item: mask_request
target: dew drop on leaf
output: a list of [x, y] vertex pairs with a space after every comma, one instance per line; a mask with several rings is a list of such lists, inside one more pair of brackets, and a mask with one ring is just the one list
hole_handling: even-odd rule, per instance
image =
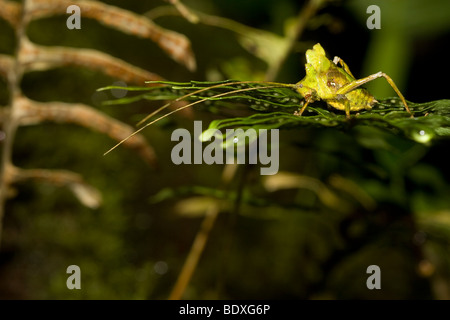
[[433, 133], [429, 132], [429, 130], [421, 129], [419, 130], [414, 130], [412, 133], [412, 138], [416, 141], [420, 143], [424, 143], [425, 144], [429, 142], [433, 137]]

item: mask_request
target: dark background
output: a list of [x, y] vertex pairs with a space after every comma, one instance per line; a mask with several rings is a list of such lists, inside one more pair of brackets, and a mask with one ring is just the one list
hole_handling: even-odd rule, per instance
[[[206, 248], [184, 297], [194, 299], [348, 299], [425, 299], [449, 298], [450, 266], [449, 251], [450, 227], [449, 192], [448, 141], [440, 141], [426, 146], [386, 133], [368, 141], [356, 141], [351, 134], [328, 129], [314, 130], [285, 130], [281, 135], [280, 170], [305, 175], [327, 184], [335, 174], [351, 181], [373, 198], [377, 205], [371, 212], [357, 206], [343, 214], [339, 209], [319, 205], [312, 211], [286, 206], [259, 208], [244, 206], [234, 215], [223, 213], [213, 229]], [[177, 115], [143, 132], [158, 154], [159, 170], [152, 169], [133, 152], [123, 147], [102, 156], [115, 142], [105, 136], [74, 125], [46, 124], [20, 128], [17, 134], [13, 157], [15, 165], [25, 168], [62, 168], [78, 172], [103, 193], [103, 205], [94, 210], [83, 207], [67, 189], [44, 184], [26, 183], [16, 185], [16, 195], [6, 203], [0, 259], [0, 299], [165, 299], [171, 291], [202, 220], [202, 215], [191, 217], [179, 214], [174, 208], [178, 197], [155, 204], [151, 200], [161, 189], [188, 186], [218, 187], [223, 167], [219, 165], [174, 166], [170, 158], [172, 130], [178, 127], [192, 128], [192, 118], [210, 121], [215, 116], [200, 108], [190, 119]], [[336, 54], [346, 61], [355, 76], [361, 77], [380, 71], [390, 74], [408, 101], [423, 102], [448, 98], [446, 75], [449, 71], [446, 48], [450, 34], [449, 20], [442, 13], [449, 13], [448, 1], [331, 1], [314, 16], [280, 71], [277, 81], [293, 84], [304, 77], [304, 51], [319, 41], [332, 59]], [[26, 33], [37, 44], [92, 48], [105, 52], [173, 81], [234, 79], [243, 80], [265, 74], [266, 64], [243, 49], [232, 32], [203, 24], [192, 24], [178, 16], [159, 17], [155, 22], [166, 28], [182, 33], [191, 40], [198, 67], [193, 73], [172, 60], [155, 44], [108, 28], [93, 20], [82, 19], [82, 30], [68, 30], [65, 26], [67, 16], [57, 16], [31, 22]], [[46, 71], [26, 73], [21, 86], [27, 97], [40, 101], [82, 102], [132, 125], [163, 102], [141, 102], [129, 105], [104, 106], [101, 101], [114, 98], [109, 92], [98, 94], [95, 90], [117, 81], [93, 70], [69, 67]], [[305, 1], [283, 0], [246, 1], [242, 0], [189, 1], [184, 4], [203, 12], [228, 18], [249, 26], [283, 35], [286, 22], [301, 10]], [[277, 201], [305, 205], [317, 202], [317, 196], [309, 190], [291, 190], [270, 195]], [[142, 14], [167, 2], [155, 1], [103, 1]], [[0, 20], [0, 53], [13, 54], [16, 43], [12, 29], [6, 22]], [[382, 290], [368, 290], [366, 268], [374, 263], [382, 269]], [[82, 290], [68, 290], [66, 268], [73, 263], [81, 267]], [[381, 7], [381, 30], [368, 30], [366, 7], [372, 3]], [[395, 96], [386, 81], [380, 79], [366, 86], [377, 97]], [[246, 191], [266, 197], [254, 170], [244, 181]], [[5, 81], [0, 80], [0, 105], [8, 105], [9, 96]], [[238, 190], [239, 182], [237, 178], [232, 187]], [[435, 271], [427, 275], [427, 266]]]

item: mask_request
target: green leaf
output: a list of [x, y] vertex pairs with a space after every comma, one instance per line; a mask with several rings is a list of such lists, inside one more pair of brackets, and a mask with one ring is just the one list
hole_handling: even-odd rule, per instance
[[333, 127], [340, 130], [347, 131], [353, 127], [362, 126], [366, 126], [383, 129], [423, 144], [428, 144], [434, 139], [450, 137], [450, 100], [441, 100], [419, 104], [409, 102], [410, 108], [414, 113], [414, 118], [410, 117], [409, 113], [405, 111], [399, 98], [391, 98], [380, 101], [372, 110], [366, 110], [353, 115], [351, 119], [346, 119], [345, 114], [340, 114], [314, 106], [308, 107], [307, 112], [302, 117], [284, 112], [276, 112], [252, 115], [248, 117], [218, 120], [212, 122], [209, 127], [213, 129], [221, 129], [229, 127], [279, 129], [284, 128], [307, 127]]
[[[240, 128], [269, 129], [283, 129], [301, 127], [326, 127], [344, 131], [360, 126], [367, 126], [384, 130], [407, 138], [422, 144], [428, 144], [434, 140], [450, 137], [450, 100], [439, 100], [423, 103], [408, 102], [410, 109], [414, 115], [413, 119], [404, 108], [399, 98], [387, 98], [380, 101], [370, 110], [365, 110], [352, 114], [351, 119], [347, 119], [344, 113], [328, 106], [322, 102], [311, 103], [302, 116], [294, 115], [294, 111], [298, 110], [301, 105], [302, 97], [295, 89], [295, 85], [278, 83], [227, 80], [211, 82], [193, 81], [187, 82], [155, 81], [147, 82], [152, 86], [140, 88], [136, 87], [120, 87], [120, 89], [132, 91], [148, 91], [146, 93], [105, 102], [109, 104], [125, 104], [144, 99], [149, 100], [174, 100], [199, 101], [203, 102], [214, 112], [212, 105], [228, 108], [239, 106], [256, 110], [256, 113], [246, 117], [219, 119], [211, 122], [208, 129]], [[119, 87], [108, 87], [103, 89], [116, 89]]]

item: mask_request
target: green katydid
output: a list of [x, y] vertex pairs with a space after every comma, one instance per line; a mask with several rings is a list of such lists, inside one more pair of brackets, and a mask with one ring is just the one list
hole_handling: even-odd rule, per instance
[[319, 100], [322, 100], [334, 108], [345, 111], [347, 118], [350, 118], [350, 111], [358, 111], [364, 109], [370, 109], [377, 101], [368, 91], [360, 86], [377, 78], [384, 77], [399, 96], [406, 110], [411, 114], [405, 99], [391, 78], [383, 72], [379, 72], [358, 80], [354, 77], [346, 63], [337, 56], [332, 62], [326, 57], [325, 52], [320, 44], [315, 44], [311, 50], [307, 50], [306, 54], [307, 62], [305, 67], [306, 71], [306, 77], [296, 84], [296, 89], [306, 100], [298, 114], [301, 115], [309, 103]]
[[[208, 97], [203, 98], [171, 111], [144, 125], [105, 153], [106, 154], [114, 149], [126, 140], [156, 122], [176, 112], [194, 105], [208, 100], [220, 98], [225, 96], [248, 91], [265, 89], [279, 87], [286, 87], [296, 90], [305, 100], [301, 106], [300, 110], [295, 112], [296, 115], [301, 116], [309, 104], [315, 101], [323, 100], [329, 105], [336, 109], [345, 111], [346, 116], [349, 120], [351, 111], [358, 111], [364, 109], [370, 110], [377, 101], [367, 90], [361, 87], [361, 85], [381, 77], [385, 78], [400, 98], [407, 112], [413, 116], [404, 97], [390, 77], [381, 71], [361, 79], [356, 79], [352, 74], [347, 64], [340, 57], [335, 57], [332, 61], [327, 58], [324, 50], [318, 42], [310, 49], [306, 51], [306, 58], [307, 62], [305, 66], [306, 74], [302, 80], [295, 84], [287, 84], [274, 82], [260, 81], [239, 81], [222, 83], [196, 90], [190, 93], [175, 99], [161, 107], [149, 115], [139, 122], [140, 125], [175, 102], [183, 100], [202, 92], [220, 87], [243, 84], [257, 84], [262, 86], [249, 87], [225, 92]], [[157, 81], [152, 83], [162, 83]]]

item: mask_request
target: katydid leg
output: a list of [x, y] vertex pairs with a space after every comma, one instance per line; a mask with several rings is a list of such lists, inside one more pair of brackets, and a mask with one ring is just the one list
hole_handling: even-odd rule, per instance
[[384, 77], [388, 82], [400, 98], [405, 107], [408, 112], [412, 115], [412, 114], [403, 95], [390, 77], [384, 73], [380, 71], [380, 72], [376, 73], [364, 78], [353, 81], [337, 90], [336, 94], [346, 94], [360, 86], [366, 83], [374, 80], [381, 77]]

